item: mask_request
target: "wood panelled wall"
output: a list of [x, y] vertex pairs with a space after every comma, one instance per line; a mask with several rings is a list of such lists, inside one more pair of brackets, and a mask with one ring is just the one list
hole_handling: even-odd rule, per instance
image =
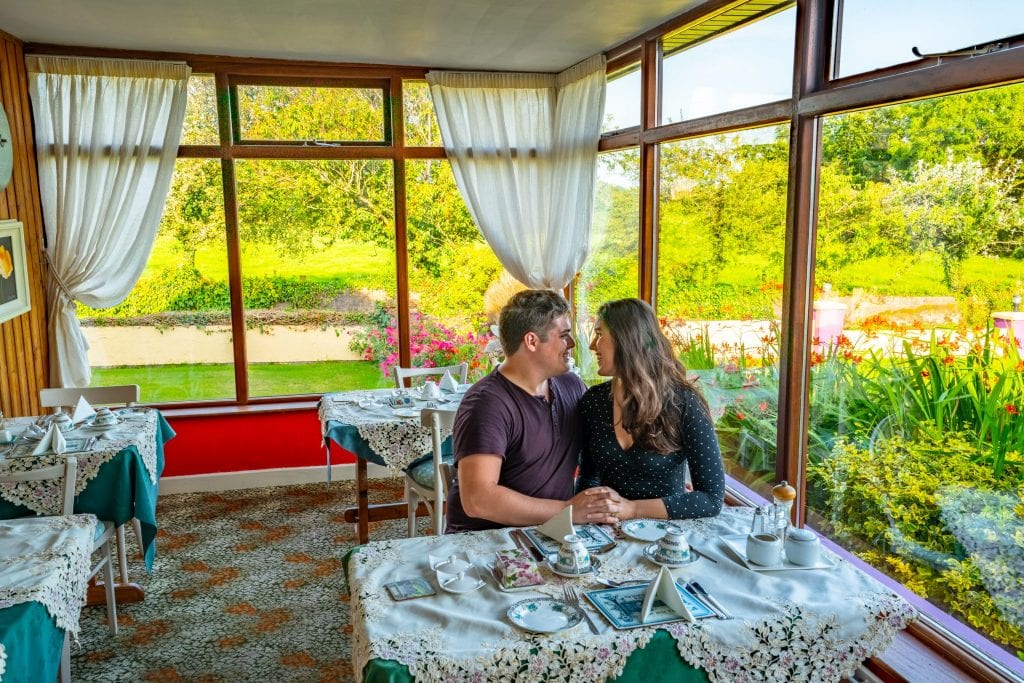
[[31, 310], [0, 325], [0, 408], [6, 416], [39, 414], [38, 389], [48, 386], [48, 352], [45, 293], [43, 286], [43, 232], [33, 131], [23, 46], [20, 41], [0, 31], [0, 99], [11, 129], [14, 154], [14, 166], [10, 183], [0, 194], [0, 218], [17, 220], [24, 224]]

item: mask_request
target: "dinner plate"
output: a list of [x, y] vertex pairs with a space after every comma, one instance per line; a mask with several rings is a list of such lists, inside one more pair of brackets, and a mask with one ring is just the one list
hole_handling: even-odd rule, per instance
[[553, 598], [533, 598], [514, 603], [507, 611], [507, 616], [512, 623], [523, 630], [536, 633], [552, 633], [574, 627], [582, 621], [583, 615], [579, 609], [561, 600]]
[[397, 417], [404, 418], [418, 418], [420, 415], [420, 410], [415, 408], [397, 408], [393, 410], [393, 414]]
[[658, 544], [652, 544], [647, 546], [643, 549], [643, 553], [646, 559], [657, 565], [672, 568], [677, 568], [686, 567], [698, 562], [701, 557], [691, 550], [690, 553], [690, 558], [687, 562], [673, 563], [666, 562], [657, 558]]
[[549, 560], [544, 562], [544, 565], [554, 573], [560, 576], [568, 578], [576, 578], [586, 576], [597, 573], [600, 567], [601, 563], [599, 559], [592, 556], [590, 568], [584, 572], [575, 573], [563, 572], [557, 568], [555, 562]]
[[659, 540], [665, 536], [667, 528], [671, 525], [667, 520], [643, 519], [632, 519], [620, 524], [620, 530], [626, 535], [636, 540], [650, 542], [654, 542]]

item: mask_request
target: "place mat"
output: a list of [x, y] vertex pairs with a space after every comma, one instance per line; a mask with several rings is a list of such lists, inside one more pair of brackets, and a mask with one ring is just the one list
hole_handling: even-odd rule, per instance
[[[647, 621], [641, 623], [640, 618], [645, 595], [649, 584], [641, 584], [600, 590], [586, 591], [584, 595], [614, 628], [621, 630], [652, 626], [686, 620], [685, 616], [676, 613], [660, 599], [655, 599]], [[676, 587], [681, 599], [695, 619], [702, 619], [716, 616], [712, 610], [680, 587]]]
[[[575, 525], [576, 534], [582, 541], [587, 550], [592, 552], [604, 546], [614, 542], [614, 538], [602, 527], [594, 524]], [[554, 539], [540, 532], [535, 528], [524, 528], [523, 531], [532, 544], [547, 557], [556, 556], [562, 545], [562, 539]]]

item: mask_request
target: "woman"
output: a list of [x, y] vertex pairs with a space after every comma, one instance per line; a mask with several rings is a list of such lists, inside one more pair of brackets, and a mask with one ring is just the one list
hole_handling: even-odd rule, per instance
[[[611, 381], [593, 387], [582, 397], [578, 408], [583, 447], [577, 491], [593, 491], [593, 502], [586, 505], [587, 519], [603, 522], [636, 518], [680, 519], [715, 516], [720, 512], [724, 496], [724, 471], [719, 446], [706, 401], [686, 376], [684, 367], [677, 359], [650, 306], [637, 299], [624, 299], [606, 303], [598, 310], [598, 319], [590, 348], [596, 355], [599, 375], [612, 377]], [[693, 490], [688, 492], [685, 482], [687, 464], [691, 475]]]

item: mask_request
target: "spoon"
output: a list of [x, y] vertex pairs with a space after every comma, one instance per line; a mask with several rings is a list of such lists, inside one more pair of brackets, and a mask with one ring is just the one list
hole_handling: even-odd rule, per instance
[[649, 582], [649, 579], [634, 579], [619, 581], [598, 576], [593, 579], [603, 585], [614, 588], [620, 587], [625, 585], [645, 583]]

